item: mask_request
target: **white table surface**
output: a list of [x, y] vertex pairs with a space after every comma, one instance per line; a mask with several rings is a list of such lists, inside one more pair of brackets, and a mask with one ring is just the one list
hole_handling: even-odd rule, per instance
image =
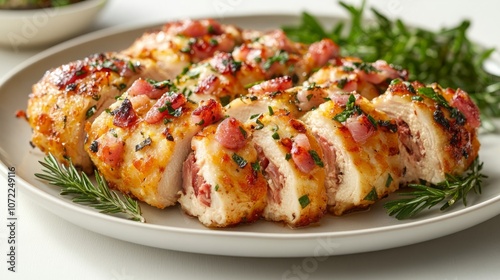
[[[463, 231], [448, 236], [422, 243], [389, 250], [351, 255], [329, 257], [307, 272], [292, 274], [284, 273], [304, 265], [304, 258], [278, 258], [272, 259], [242, 258], [202, 255], [158, 249], [129, 243], [104, 236], [81, 228], [50, 213], [24, 196], [21, 189], [17, 200], [18, 230], [17, 273], [7, 272], [7, 232], [5, 211], [1, 211], [0, 242], [0, 279], [112, 279], [121, 280], [146, 279], [366, 279], [498, 279], [500, 272], [500, 216]], [[343, 15], [343, 10], [333, 1], [310, 0], [306, 1], [245, 1], [241, 0], [163, 1], [147, 0], [135, 1], [111, 0], [90, 31], [118, 25], [129, 25], [161, 22], [191, 16], [223, 16], [259, 13], [288, 13], [297, 14], [304, 10], [320, 15]], [[405, 19], [409, 23], [434, 28], [456, 24], [464, 18], [471, 18], [473, 22], [470, 37], [490, 47], [500, 48], [499, 15], [500, 1], [430, 1], [377, 0], [368, 2], [388, 15]], [[35, 50], [14, 52], [8, 49], [0, 49], [0, 76], [4, 75], [13, 67], [41, 50]], [[6, 191], [0, 191], [1, 206], [6, 200]], [[3, 177], [1, 190], [6, 184]]]

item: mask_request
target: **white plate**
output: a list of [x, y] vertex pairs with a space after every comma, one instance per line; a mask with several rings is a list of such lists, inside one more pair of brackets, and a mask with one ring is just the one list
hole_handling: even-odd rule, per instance
[[[30, 129], [27, 123], [14, 117], [16, 110], [25, 109], [31, 85], [39, 79], [47, 69], [88, 55], [95, 52], [123, 49], [142, 33], [147, 27], [134, 27], [101, 31], [70, 41], [44, 52], [21, 65], [0, 82], [0, 170], [6, 175], [8, 167], [15, 167], [18, 187], [23, 193], [53, 213], [79, 226], [117, 239], [160, 248], [190, 252], [234, 256], [285, 257], [338, 255], [379, 250], [412, 244], [436, 238], [468, 228], [500, 214], [500, 175], [498, 171], [500, 164], [500, 135], [482, 135], [480, 156], [484, 163], [484, 173], [490, 177], [484, 184], [482, 196], [470, 196], [468, 207], [457, 206], [448, 212], [430, 211], [412, 220], [400, 221], [388, 216], [382, 206], [387, 199], [375, 204], [371, 210], [339, 217], [328, 216], [323, 218], [319, 226], [293, 230], [279, 224], [262, 221], [253, 224], [218, 230], [204, 228], [197, 220], [184, 215], [178, 207], [160, 210], [144, 205], [143, 211], [148, 223], [144, 224], [98, 213], [94, 209], [72, 203], [69, 198], [60, 196], [58, 188], [42, 183], [32, 175], [42, 169], [38, 163], [43, 157], [40, 151], [30, 147]], [[297, 22], [298, 18], [293, 16], [254, 16], [226, 18], [222, 21], [245, 27], [260, 28], [276, 28], [285, 23]]]

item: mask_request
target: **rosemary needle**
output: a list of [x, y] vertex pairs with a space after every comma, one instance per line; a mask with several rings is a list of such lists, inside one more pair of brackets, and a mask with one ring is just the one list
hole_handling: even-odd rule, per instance
[[55, 157], [49, 153], [43, 160], [38, 162], [45, 168], [41, 171], [45, 174], [35, 173], [36, 177], [46, 181], [50, 184], [61, 187], [61, 195], [71, 195], [73, 202], [90, 206], [101, 211], [101, 213], [114, 214], [122, 213], [132, 220], [142, 222], [146, 222], [141, 213], [141, 208], [137, 201], [126, 195], [120, 195], [114, 191], [110, 190], [106, 182], [100, 174], [95, 170], [95, 176], [97, 185], [93, 184], [89, 178], [85, 173], [77, 171], [75, 167], [71, 164], [67, 167], [58, 163]]
[[481, 171], [483, 164], [477, 157], [469, 168], [467, 172], [459, 176], [447, 175], [446, 180], [437, 184], [409, 184], [408, 186], [413, 191], [400, 193], [401, 196], [408, 197], [387, 202], [384, 205], [389, 215], [394, 216], [398, 219], [407, 219], [412, 217], [424, 210], [431, 208], [444, 201], [446, 202], [439, 209], [444, 210], [452, 206], [457, 202], [461, 200], [466, 207], [467, 203], [467, 196], [472, 191], [480, 195], [481, 191], [481, 187], [482, 179], [487, 178]]

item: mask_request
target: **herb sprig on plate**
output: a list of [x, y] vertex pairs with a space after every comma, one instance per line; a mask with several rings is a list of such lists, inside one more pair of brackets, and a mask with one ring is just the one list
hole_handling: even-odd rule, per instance
[[444, 87], [459, 88], [468, 92], [481, 110], [484, 128], [491, 130], [496, 129], [489, 120], [494, 117], [500, 117], [500, 77], [489, 73], [483, 68], [484, 63], [494, 52], [494, 48], [486, 49], [469, 40], [467, 33], [471, 23], [466, 19], [455, 27], [434, 31], [409, 26], [400, 19], [392, 20], [376, 9], [372, 8], [373, 20], [367, 22], [365, 0], [359, 8], [339, 1], [340, 6], [347, 10], [350, 16], [349, 20], [339, 22], [329, 30], [315, 17], [305, 11], [302, 15], [300, 24], [292, 26], [284, 26], [283, 29], [292, 40], [309, 43], [325, 38], [330, 38], [340, 46], [342, 55], [359, 57], [365, 61], [372, 62], [381, 59], [393, 64], [401, 66], [409, 71], [409, 80], [418, 80], [425, 83], [432, 83], [437, 82]]
[[141, 213], [141, 208], [137, 201], [128, 196], [119, 194], [114, 191], [110, 190], [106, 182], [96, 170], [95, 175], [97, 185], [93, 184], [89, 178], [85, 173], [77, 171], [75, 167], [71, 164], [67, 167], [58, 163], [57, 159], [52, 154], [48, 154], [43, 161], [38, 161], [45, 169], [42, 170], [43, 173], [36, 173], [35, 176], [40, 179], [47, 181], [50, 184], [61, 187], [60, 195], [67, 195], [72, 196], [73, 202], [93, 207], [102, 213], [113, 214], [123, 214], [133, 221], [146, 222]]

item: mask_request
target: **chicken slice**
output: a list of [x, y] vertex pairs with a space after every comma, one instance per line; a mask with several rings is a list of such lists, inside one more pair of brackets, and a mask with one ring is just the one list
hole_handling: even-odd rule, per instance
[[323, 154], [317, 141], [302, 122], [294, 118], [285, 110], [278, 110], [274, 112], [262, 115], [247, 121], [247, 125], [253, 129], [253, 139], [261, 158], [261, 167], [268, 181], [267, 205], [263, 214], [264, 218], [271, 221], [281, 221], [292, 227], [306, 226], [319, 221], [326, 211], [326, 193], [324, 185], [325, 179], [325, 170], [323, 166]]
[[242, 123], [230, 117], [218, 124], [214, 124], [206, 127], [195, 135], [191, 143], [193, 151], [184, 163], [183, 172], [183, 188], [180, 194], [179, 202], [182, 208], [187, 214], [197, 217], [206, 227], [228, 227], [244, 222], [248, 223], [259, 220], [266, 205], [267, 189], [267, 183], [262, 174], [257, 152], [250, 140], [251, 136], [250, 131], [245, 128]]
[[86, 122], [91, 122], [119, 96], [140, 76], [153, 78], [157, 78], [157, 73], [154, 62], [133, 60], [115, 53], [104, 53], [92, 55], [82, 60], [75, 61], [47, 71], [41, 80], [33, 86], [33, 92], [30, 96], [27, 107], [28, 121], [33, 130], [31, 142], [42, 151], [46, 153], [52, 153], [60, 162], [68, 164], [71, 159], [73, 164], [87, 172], [91, 172], [92, 168], [90, 159], [83, 149], [83, 144], [85, 137], [84, 127]]
[[125, 55], [140, 59], [149, 59], [154, 61], [158, 64], [158, 68], [169, 74], [168, 79], [173, 78], [192, 63], [197, 63], [212, 56], [216, 52], [230, 52], [237, 46], [243, 42], [242, 32], [237, 26], [222, 24], [212, 19], [191, 20], [187, 19], [167, 23], [163, 25], [161, 29], [147, 32], [133, 42], [131, 46], [121, 52]]
[[[236, 98], [248, 94], [248, 88], [257, 83], [273, 78], [285, 76], [293, 77], [289, 80], [294, 83], [301, 82], [316, 68], [324, 65], [330, 58], [334, 58], [338, 54], [333, 47], [322, 55], [322, 61], [318, 58], [312, 59], [311, 49], [315, 49], [315, 43], [309, 47], [303, 44], [291, 42], [282, 31], [275, 30], [265, 33], [251, 34], [256, 37], [235, 48], [232, 53], [226, 53], [218, 52], [212, 57], [186, 68], [176, 79], [176, 84], [192, 102], [196, 102], [211, 98], [215, 98], [225, 105]], [[321, 43], [325, 45], [333, 45], [333, 42], [324, 40], [331, 43]]]
[[176, 91], [171, 82], [167, 81], [156, 83], [139, 79], [107, 110], [97, 117], [92, 124], [88, 123], [86, 130], [88, 134], [85, 148], [98, 170], [109, 183], [111, 187], [132, 195], [140, 200], [158, 208], [162, 208], [175, 204], [177, 200], [182, 181], [182, 165], [190, 150], [191, 139], [202, 127], [218, 121], [223, 117], [221, 105], [213, 100], [209, 100], [198, 104], [189, 103], [182, 94]]
[[385, 112], [397, 121], [399, 138], [401, 145], [400, 149], [405, 162], [406, 172], [406, 180], [411, 182], [423, 180], [433, 183], [437, 183], [446, 179], [446, 174], [460, 174], [464, 172], [477, 156], [480, 144], [477, 138], [477, 130], [480, 125], [479, 110], [467, 94], [463, 90], [444, 89], [437, 84], [427, 85], [417, 82], [411, 83], [395, 80], [388, 89], [386, 93], [373, 100], [374, 107]]
[[375, 110], [368, 100], [358, 95], [350, 94], [345, 102], [331, 100], [322, 104], [315, 110], [308, 112], [302, 119], [316, 137], [323, 151], [327, 176], [325, 183], [328, 200], [328, 211], [336, 215], [341, 215], [345, 213], [366, 208], [379, 199], [398, 189], [400, 179], [402, 171], [399, 153], [398, 137], [396, 131], [396, 124], [383, 113]]
[[355, 92], [370, 100], [378, 96], [385, 91], [393, 79], [397, 79], [408, 80], [408, 75], [407, 71], [398, 67], [381, 60], [371, 63], [364, 62], [356, 58], [348, 57], [338, 59], [337, 64], [333, 64], [322, 67], [309, 78], [304, 84], [303, 89], [297, 92], [297, 99], [301, 110], [308, 111], [329, 99], [336, 98], [338, 94]]

